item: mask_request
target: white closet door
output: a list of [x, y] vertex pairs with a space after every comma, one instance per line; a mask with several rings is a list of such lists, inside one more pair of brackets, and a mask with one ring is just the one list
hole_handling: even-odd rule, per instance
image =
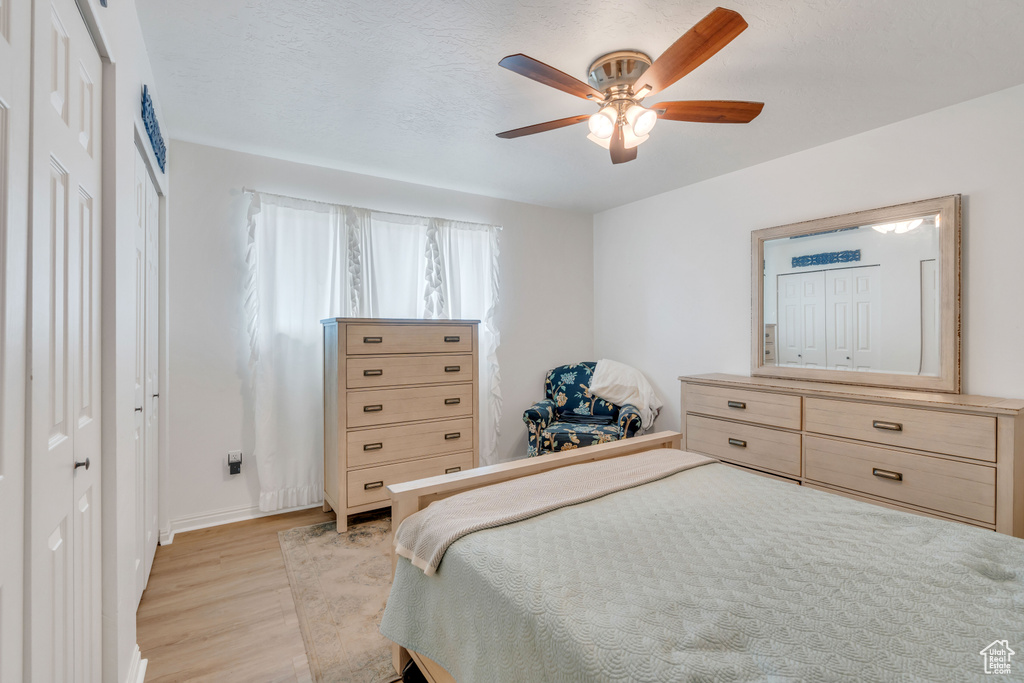
[[136, 501], [135, 558], [136, 604], [140, 601], [151, 570], [159, 535], [157, 515], [159, 422], [158, 417], [159, 395], [159, 272], [160, 252], [159, 197], [147, 163], [140, 149], [135, 150], [135, 185], [136, 223], [134, 232], [136, 275], [135, 284], [136, 334], [136, 350], [134, 367], [135, 389], [135, 427]]
[[852, 276], [853, 320], [853, 331], [854, 369], [858, 371], [876, 371], [882, 369], [881, 343], [881, 325], [880, 266], [851, 269]]
[[99, 681], [101, 665], [100, 486], [100, 258], [99, 225], [101, 189], [101, 62], [74, 0], [34, 3], [31, 175], [32, 270], [30, 299], [31, 341], [29, 536], [29, 679], [41, 681]]
[[135, 418], [133, 431], [135, 472], [135, 540], [133, 554], [137, 606], [147, 582], [145, 555], [146, 486], [145, 429], [146, 384], [145, 349], [146, 334], [145, 321], [146, 224], [148, 215], [147, 206], [149, 177], [146, 165], [136, 148], [134, 194], [136, 206], [136, 223], [134, 227], [135, 307], [135, 356], [133, 366], [133, 378]]
[[848, 269], [826, 271], [826, 313], [825, 317], [826, 335], [826, 361], [829, 369], [848, 370], [853, 369], [853, 342], [854, 338], [853, 323], [853, 283], [852, 270]]
[[778, 349], [779, 364], [796, 367], [824, 367], [826, 359], [825, 318], [825, 280], [823, 271], [807, 273], [796, 273], [778, 276]]
[[160, 298], [159, 294], [160, 280], [160, 224], [159, 197], [154, 183], [147, 172], [146, 177], [146, 215], [145, 292], [145, 378], [144, 411], [145, 433], [144, 456], [145, 487], [142, 493], [145, 499], [144, 510], [143, 552], [145, 585], [148, 581], [158, 541], [158, 521], [157, 517], [159, 425], [159, 380]]
[[0, 681], [23, 681], [23, 589], [25, 549], [25, 403], [28, 320], [27, 309], [29, 261], [28, 226], [29, 157], [28, 148], [30, 105], [31, 17], [29, 0], [0, 0], [0, 549], [4, 550], [0, 564]]
[[777, 350], [778, 364], [782, 366], [800, 367], [802, 363], [802, 357], [801, 274], [791, 274], [778, 276], [778, 303]]

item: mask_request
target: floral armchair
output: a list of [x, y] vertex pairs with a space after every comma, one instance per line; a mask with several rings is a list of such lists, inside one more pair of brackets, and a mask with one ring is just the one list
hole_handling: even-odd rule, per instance
[[524, 412], [523, 419], [528, 428], [528, 455], [532, 457], [550, 452], [568, 450], [632, 437], [642, 429], [640, 413], [633, 405], [617, 406], [590, 394], [589, 388], [596, 365], [594, 361], [556, 367], [548, 373], [545, 383], [545, 399], [535, 404]]

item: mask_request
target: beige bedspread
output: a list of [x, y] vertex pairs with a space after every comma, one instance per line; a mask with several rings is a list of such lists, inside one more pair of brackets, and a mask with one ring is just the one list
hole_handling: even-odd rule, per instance
[[666, 448], [602, 461], [584, 463], [476, 489], [437, 501], [403, 521], [395, 535], [395, 551], [429, 576], [436, 572], [448, 547], [457, 540], [473, 532], [519, 521], [564, 507], [596, 499], [609, 494], [667, 477], [678, 472], [717, 461], [709, 457], [675, 449]]

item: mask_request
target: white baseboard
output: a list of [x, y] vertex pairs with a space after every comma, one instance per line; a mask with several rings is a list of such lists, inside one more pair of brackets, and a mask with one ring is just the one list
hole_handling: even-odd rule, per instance
[[141, 652], [139, 646], [136, 644], [126, 678], [125, 683], [144, 683], [146, 673], [148, 666], [148, 659], [141, 658]]
[[260, 511], [258, 505], [222, 509], [196, 515], [188, 516], [170, 521], [170, 529], [160, 531], [160, 545], [167, 545], [171, 544], [176, 533], [189, 531], [242, 521], [318, 507], [322, 506], [321, 502], [313, 504], [269, 512]]

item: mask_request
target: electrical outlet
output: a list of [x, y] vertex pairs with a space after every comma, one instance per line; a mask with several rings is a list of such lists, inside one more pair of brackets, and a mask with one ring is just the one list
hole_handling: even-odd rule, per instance
[[242, 450], [228, 451], [228, 459], [229, 473], [232, 475], [239, 474], [241, 469], [242, 457]]

